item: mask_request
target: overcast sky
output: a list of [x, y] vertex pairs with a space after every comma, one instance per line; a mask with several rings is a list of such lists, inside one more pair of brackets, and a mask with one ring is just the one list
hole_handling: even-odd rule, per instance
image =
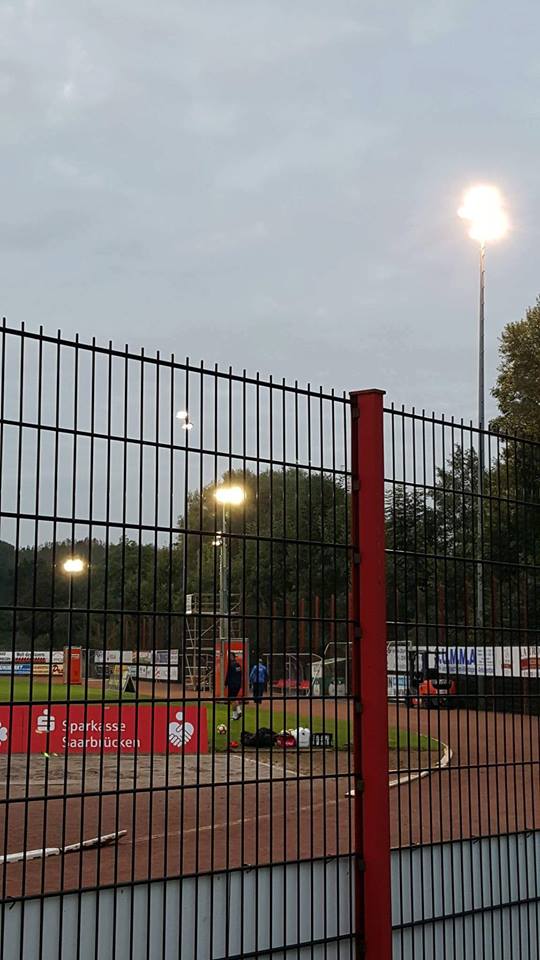
[[540, 61], [538, 54], [540, 7], [537, 2], [453, 0], [112, 0], [18, 0], [0, 5], [0, 67], [2, 186], [0, 241], [1, 310], [12, 324], [55, 331], [170, 353], [337, 389], [383, 387], [394, 401], [469, 418], [476, 408], [477, 249], [455, 214], [463, 188], [477, 181], [497, 182], [509, 201], [513, 229], [509, 238], [488, 252], [488, 384], [494, 383], [498, 336], [506, 321], [518, 319], [540, 290], [537, 267], [540, 225]]

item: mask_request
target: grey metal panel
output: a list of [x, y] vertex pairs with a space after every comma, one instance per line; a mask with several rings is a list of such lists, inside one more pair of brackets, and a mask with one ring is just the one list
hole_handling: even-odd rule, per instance
[[406, 849], [392, 852], [392, 886], [393, 924], [404, 924], [420, 920], [528, 900], [540, 895], [540, 833], [531, 833], [463, 841]]
[[447, 919], [393, 931], [393, 960], [454, 960], [458, 957], [462, 960], [538, 960], [540, 956], [538, 934], [540, 908], [538, 904], [525, 904], [518, 907], [504, 907], [489, 911], [481, 911], [470, 916]]
[[508, 960], [526, 960], [539, 958], [540, 905], [536, 901], [540, 894], [540, 832], [434, 845], [392, 852], [392, 883], [394, 960], [408, 960], [419, 957], [436, 960], [459, 957], [463, 960]]
[[[109, 960], [113, 954], [133, 960], [179, 960], [199, 960], [221, 960], [225, 957], [274, 950], [272, 957], [348, 958], [352, 957], [352, 870], [349, 856], [331, 862], [268, 866], [202, 877], [149, 883], [109, 890], [4, 905], [4, 947], [6, 960]], [[392, 851], [394, 960], [462, 958], [466, 960], [507, 960], [539, 960], [540, 905], [534, 900], [540, 896], [540, 832]], [[310, 940], [327, 940], [327, 944], [311, 948]], [[97, 923], [97, 955], [94, 938]]]
[[[96, 960], [95, 930], [98, 934], [97, 960], [108, 960], [114, 954], [136, 960], [215, 960], [257, 951], [262, 958], [265, 950], [274, 949], [273, 958], [292, 956], [350, 958], [352, 949], [350, 937], [352, 900], [351, 859], [344, 857], [326, 864], [305, 862], [299, 865], [266, 867], [200, 877], [121, 887], [115, 889], [12, 903], [5, 913], [5, 960], [17, 957], [23, 960]], [[319, 946], [311, 947], [311, 940], [326, 940]], [[45, 933], [40, 944], [41, 922]]]
[[313, 939], [328, 939], [349, 933], [351, 928], [350, 875], [349, 857], [323, 864], [306, 862], [299, 865], [265, 867], [216, 875], [212, 880], [205, 878], [184, 880], [182, 887], [182, 952], [186, 957], [204, 956], [218, 959], [229, 955], [240, 956], [245, 952], [308, 943]]

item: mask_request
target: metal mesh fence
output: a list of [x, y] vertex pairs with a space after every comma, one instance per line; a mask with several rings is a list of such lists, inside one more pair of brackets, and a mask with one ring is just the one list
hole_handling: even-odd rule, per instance
[[[538, 801], [540, 658], [538, 631], [538, 553], [540, 514], [539, 485], [540, 445], [477, 430], [461, 423], [391, 408], [386, 411], [386, 518], [390, 724], [400, 730], [405, 746], [393, 764], [398, 788], [390, 791], [392, 844], [399, 852], [399, 882], [394, 890], [395, 925], [400, 934], [398, 957], [411, 956], [411, 927], [426, 925], [418, 949], [421, 956], [497, 957], [505, 926], [493, 904], [507, 895], [526, 910], [524, 922], [516, 925], [503, 955], [519, 957], [536, 956], [538, 877], [535, 849], [525, 847], [520, 866], [508, 853], [507, 835], [535, 831], [540, 824]], [[414, 869], [409, 848], [425, 844], [429, 859]], [[445, 939], [435, 942], [434, 916], [439, 920]], [[445, 859], [438, 845], [446, 840], [450, 859]], [[475, 925], [474, 914], [486, 911], [480, 925]], [[478, 844], [478, 837], [494, 842]]]
[[523, 916], [504, 950], [511, 957], [532, 956], [537, 939], [538, 849], [528, 841], [538, 826], [540, 647], [537, 636], [540, 445], [393, 408], [383, 412], [381, 394], [341, 396], [176, 360], [2, 327], [0, 357], [0, 728], [1, 956], [36, 958], [294, 956], [389, 956], [391, 846], [394, 957], [495, 957], [505, 934], [495, 907], [505, 896]]
[[[5, 328], [1, 330], [0, 437], [0, 776], [2, 918], [0, 955], [13, 956], [13, 903], [19, 906], [17, 951], [24, 957], [141, 956], [252, 956], [287, 943], [349, 943], [353, 911], [351, 786], [353, 741], [349, 683], [350, 405], [346, 398], [159, 357]], [[141, 914], [139, 893], [145, 883], [178, 880], [173, 900], [147, 898]], [[238, 871], [238, 894], [233, 907], [211, 880]], [[52, 944], [47, 912], [59, 895], [61, 904]], [[345, 857], [345, 872], [336, 885], [335, 863]], [[100, 890], [90, 918], [87, 894]], [[149, 942], [158, 923], [162, 946]]]

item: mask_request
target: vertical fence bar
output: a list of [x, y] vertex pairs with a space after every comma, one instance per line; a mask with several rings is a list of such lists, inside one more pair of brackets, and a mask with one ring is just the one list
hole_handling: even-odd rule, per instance
[[371, 960], [391, 960], [390, 836], [389, 791], [385, 568], [383, 391], [370, 390], [351, 392], [352, 416], [352, 539], [354, 554], [352, 577], [353, 611], [353, 681], [355, 790], [354, 797], [355, 839], [356, 925], [357, 958], [364, 955]]

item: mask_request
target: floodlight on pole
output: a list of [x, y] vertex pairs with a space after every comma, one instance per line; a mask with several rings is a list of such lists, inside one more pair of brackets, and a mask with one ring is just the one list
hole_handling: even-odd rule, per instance
[[193, 429], [193, 423], [191, 422], [189, 412], [185, 410], [179, 410], [176, 414], [176, 419], [180, 420], [182, 429], [188, 431]]
[[462, 204], [458, 210], [458, 216], [469, 223], [469, 236], [480, 244], [480, 292], [479, 315], [479, 366], [478, 389], [478, 425], [481, 432], [485, 428], [484, 356], [485, 298], [485, 251], [486, 243], [502, 239], [509, 229], [509, 221], [503, 197], [497, 187], [490, 185], [477, 185], [467, 190], [464, 195]]
[[240, 506], [246, 500], [246, 494], [244, 488], [238, 485], [221, 485], [214, 491], [215, 500], [222, 505], [222, 528], [216, 534], [213, 544], [220, 552], [219, 579], [220, 609], [220, 644], [219, 651], [220, 673], [219, 695], [223, 698], [225, 689], [225, 649], [228, 638], [228, 563], [227, 552], [228, 538], [227, 534], [228, 520], [228, 513], [227, 508], [231, 506]]
[[245, 491], [241, 486], [235, 485], [227, 486], [218, 487], [215, 493], [215, 497], [218, 502], [224, 505], [240, 505], [246, 499]]
[[480, 495], [478, 510], [478, 543], [477, 552], [479, 560], [477, 572], [477, 623], [480, 628], [483, 624], [483, 597], [482, 552], [483, 531], [482, 520], [482, 489], [484, 462], [485, 396], [485, 258], [486, 244], [502, 239], [509, 230], [509, 220], [504, 200], [498, 188], [492, 185], [477, 185], [467, 190], [464, 194], [462, 204], [458, 210], [458, 216], [469, 223], [469, 236], [479, 243], [480, 261], [478, 376], [478, 487]]
[[71, 575], [76, 575], [81, 573], [85, 570], [86, 564], [81, 558], [77, 557], [70, 557], [65, 560], [63, 564], [63, 568], [65, 572]]
[[68, 622], [68, 642], [70, 648], [71, 646], [72, 624], [72, 615], [74, 588], [74, 579], [81, 575], [86, 569], [88, 565], [83, 559], [77, 556], [66, 557], [62, 564], [63, 571], [68, 575], [69, 592], [68, 605], [69, 609]]
[[469, 236], [483, 246], [487, 243], [502, 239], [509, 229], [509, 220], [502, 195], [497, 187], [488, 185], [479, 185], [468, 189], [464, 195], [462, 204], [458, 211], [458, 216], [470, 223]]

